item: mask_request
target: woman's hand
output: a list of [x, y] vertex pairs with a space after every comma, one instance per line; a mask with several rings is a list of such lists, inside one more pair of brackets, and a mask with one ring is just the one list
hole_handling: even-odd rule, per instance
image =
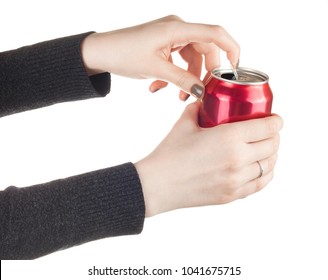
[[[220, 26], [190, 23], [185, 22], [176, 16], [169, 16], [167, 17], [133, 27], [104, 33], [94, 33], [88, 36], [82, 43], [82, 55], [85, 66], [90, 75], [102, 72], [109, 72], [120, 75], [135, 78], [152, 78], [157, 80], [150, 85], [150, 91], [154, 92], [166, 86], [168, 82], [175, 84], [182, 90], [180, 93], [180, 99], [185, 100], [190, 93], [197, 97], [203, 96], [204, 86], [200, 79], [202, 64], [204, 55], [206, 71], [211, 71], [220, 65], [219, 49], [224, 50], [232, 65], [237, 65], [239, 58], [240, 50], [238, 45], [226, 31]], [[182, 58], [187, 62], [188, 67], [187, 71], [180, 68], [173, 64], [171, 55], [173, 51], [178, 51]]]
[[[167, 211], [180, 208], [227, 203], [250, 195], [260, 190], [269, 183], [273, 176], [273, 170], [276, 162], [279, 143], [279, 131], [282, 127], [283, 121], [279, 116], [275, 116], [221, 125], [213, 128], [205, 129], [198, 126], [199, 101], [187, 106], [184, 113], [164, 140], [149, 156], [135, 164], [141, 180], [146, 206], [146, 216], [152, 216]], [[261, 171], [258, 160], [263, 168], [263, 173], [260, 178]]]

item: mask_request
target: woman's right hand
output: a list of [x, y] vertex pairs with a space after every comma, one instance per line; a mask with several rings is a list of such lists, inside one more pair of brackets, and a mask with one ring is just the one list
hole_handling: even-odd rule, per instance
[[[279, 132], [283, 125], [282, 119], [276, 115], [264, 118], [220, 125], [213, 128], [202, 128], [198, 126], [199, 101], [187, 106], [184, 112], [171, 131], [158, 147], [148, 156], [135, 164], [141, 180], [146, 206], [146, 216], [152, 216], [164, 212], [180, 208], [227, 203], [237, 199], [244, 198], [262, 189], [269, 183], [273, 176], [273, 170], [276, 162], [279, 143]], [[263, 175], [259, 177], [261, 172], [258, 160], [263, 168]]]

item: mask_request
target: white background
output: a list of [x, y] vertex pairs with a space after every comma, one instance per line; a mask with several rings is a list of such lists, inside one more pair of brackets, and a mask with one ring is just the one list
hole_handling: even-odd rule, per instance
[[[119, 268], [146, 266], [150, 268], [162, 267], [180, 270], [184, 266], [241, 266], [242, 276], [224, 277], [185, 276], [186, 279], [327, 279], [328, 240], [327, 219], [327, 120], [327, 51], [328, 1], [321, 0], [275, 1], [236, 0], [168, 1], [125, 0], [115, 1], [25, 1], [11, 0], [0, 3], [0, 51], [11, 49], [49, 39], [90, 31], [106, 31], [138, 24], [170, 14], [175, 14], [187, 21], [222, 25], [241, 45], [241, 66], [259, 69], [269, 74], [274, 96], [273, 111], [284, 117], [285, 125], [281, 135], [281, 146], [274, 179], [265, 190], [251, 197], [227, 205], [178, 210], [146, 220], [142, 234], [101, 240], [52, 254], [31, 262], [2, 262], [1, 279], [91, 279], [86, 270], [94, 265], [100, 268], [108, 266]], [[152, 151], [169, 130], [181, 113], [186, 104], [177, 99], [178, 91], [173, 85], [155, 94], [148, 93], [149, 82], [112, 76], [112, 92], [106, 98], [58, 105], [0, 119], [0, 189], [15, 185], [21, 187], [44, 182], [130, 161], [135, 162]], [[112, 279], [146, 279], [146, 277], [112, 277]], [[167, 279], [182, 279], [177, 273]], [[222, 64], [227, 64], [226, 58], [222, 54]]]

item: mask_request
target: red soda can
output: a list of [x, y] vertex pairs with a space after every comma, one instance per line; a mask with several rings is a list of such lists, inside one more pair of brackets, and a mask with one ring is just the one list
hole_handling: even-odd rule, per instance
[[271, 111], [273, 96], [268, 82], [269, 78], [266, 74], [256, 70], [245, 68], [237, 68], [238, 79], [236, 80], [232, 70], [216, 69], [212, 71], [211, 76], [206, 82], [204, 94], [199, 114], [199, 125], [206, 128], [215, 126], [220, 124], [245, 120], [264, 117], [271, 115]]

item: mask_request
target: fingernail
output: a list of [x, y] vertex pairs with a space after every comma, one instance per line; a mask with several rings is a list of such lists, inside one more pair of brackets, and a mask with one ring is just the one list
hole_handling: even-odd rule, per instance
[[191, 89], [191, 93], [194, 97], [199, 98], [201, 98], [202, 97], [204, 92], [204, 88], [201, 86], [197, 84], [193, 85]]

